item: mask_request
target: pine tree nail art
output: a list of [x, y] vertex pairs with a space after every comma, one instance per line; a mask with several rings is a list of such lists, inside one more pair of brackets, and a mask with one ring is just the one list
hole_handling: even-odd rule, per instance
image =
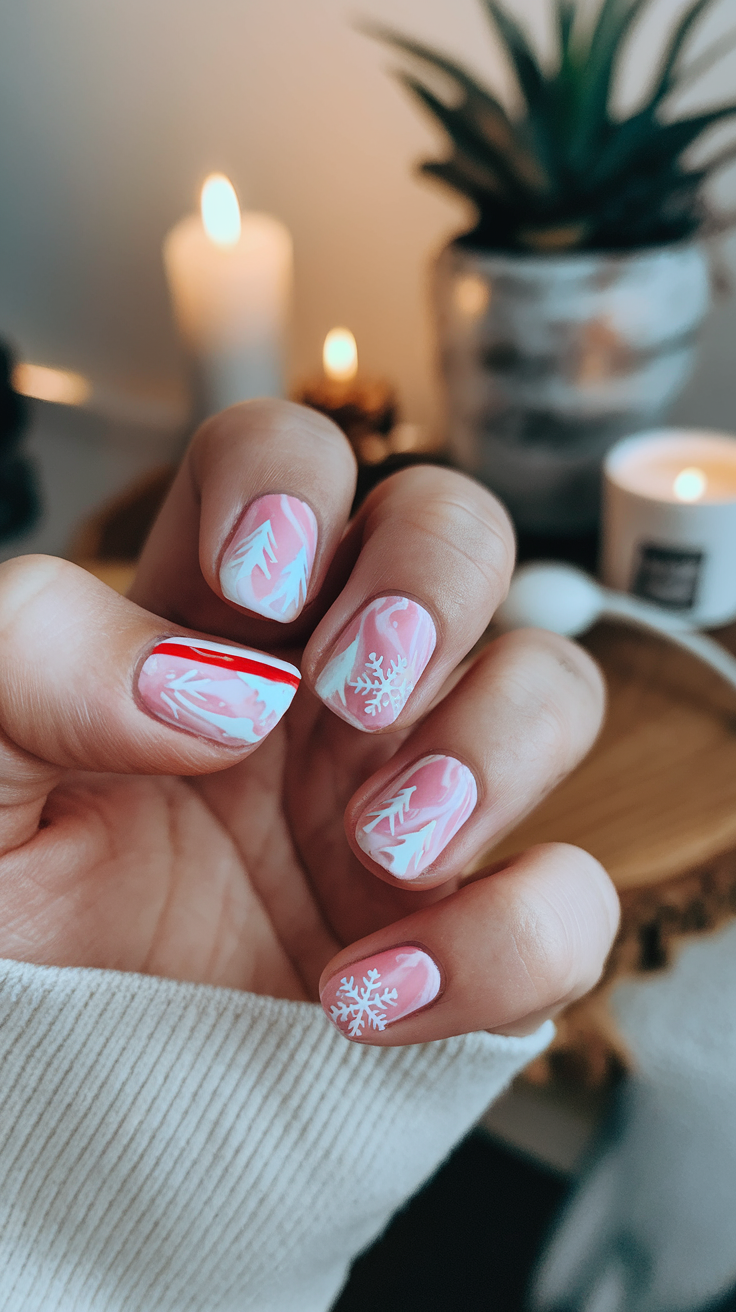
[[159, 719], [171, 725], [230, 746], [258, 743], [271, 732], [288, 708], [300, 683], [300, 673], [293, 665], [261, 652], [191, 638], [173, 637], [157, 644], [143, 664], [138, 679], [138, 695], [148, 710]]
[[429, 954], [414, 945], [409, 944], [387, 950], [355, 963], [329, 980], [321, 992], [321, 1003], [327, 1015], [345, 1037], [356, 1040], [369, 1040], [372, 1033], [381, 1033], [389, 1025], [428, 1005], [437, 997], [441, 986], [441, 976], [437, 965]]
[[474, 810], [477, 800], [476, 780], [469, 768], [453, 757], [438, 754], [425, 757], [405, 771], [361, 815], [356, 826], [356, 840], [361, 849], [373, 860], [397, 878], [407, 881], [416, 878], [432, 865]]
[[369, 603], [348, 626], [339, 639], [334, 651], [316, 682], [316, 692], [328, 706], [349, 723], [360, 729], [369, 731], [389, 726], [396, 720], [430, 659], [436, 643], [436, 632], [430, 614], [417, 603], [401, 596], [383, 596]]
[[224, 556], [220, 570], [220, 584], [224, 595], [230, 600], [267, 618], [281, 622], [289, 622], [299, 614], [305, 602], [317, 544], [318, 528], [314, 513], [305, 502], [284, 494], [262, 496], [247, 509]]

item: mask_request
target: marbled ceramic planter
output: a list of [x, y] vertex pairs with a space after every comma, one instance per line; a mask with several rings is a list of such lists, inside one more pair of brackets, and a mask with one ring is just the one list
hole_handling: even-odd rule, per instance
[[442, 370], [446, 384], [449, 440], [458, 463], [488, 484], [504, 500], [521, 531], [560, 534], [586, 532], [598, 518], [601, 461], [608, 447], [621, 436], [656, 424], [685, 384], [693, 364], [697, 330], [709, 305], [709, 271], [703, 247], [694, 243], [622, 254], [590, 253], [554, 256], [518, 256], [480, 252], [456, 242], [444, 249], [436, 265], [435, 296]]

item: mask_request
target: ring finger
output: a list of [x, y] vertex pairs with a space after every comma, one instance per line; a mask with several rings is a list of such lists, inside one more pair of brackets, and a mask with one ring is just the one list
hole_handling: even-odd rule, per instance
[[580, 647], [542, 630], [523, 630], [505, 635], [487, 648], [451, 692], [406, 739], [398, 752], [355, 793], [346, 810], [346, 833], [355, 853], [369, 869], [393, 885], [427, 889], [455, 877], [538, 802], [588, 751], [600, 727], [604, 703], [603, 683], [596, 665]]

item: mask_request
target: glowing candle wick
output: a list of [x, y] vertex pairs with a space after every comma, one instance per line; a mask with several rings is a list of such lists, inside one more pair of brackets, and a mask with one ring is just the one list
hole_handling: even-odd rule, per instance
[[344, 328], [334, 328], [326, 336], [323, 349], [323, 365], [326, 376], [333, 381], [349, 381], [356, 377], [358, 366], [357, 346], [354, 335], [348, 330]]
[[241, 236], [241, 214], [237, 195], [229, 179], [224, 174], [212, 174], [205, 180], [201, 195], [201, 211], [203, 224], [208, 237], [217, 245], [224, 247], [236, 246]]
[[674, 480], [673, 489], [677, 499], [684, 502], [693, 502], [699, 500], [703, 495], [707, 486], [707, 479], [702, 470], [696, 467], [687, 467], [680, 472]]

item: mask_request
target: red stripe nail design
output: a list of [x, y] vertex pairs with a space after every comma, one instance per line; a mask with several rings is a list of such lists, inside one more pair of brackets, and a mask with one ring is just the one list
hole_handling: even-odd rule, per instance
[[265, 663], [266, 658], [255, 659], [249, 655], [229, 654], [229, 650], [224, 647], [220, 650], [207, 650], [202, 646], [185, 643], [178, 644], [173, 640], [158, 645], [154, 650], [157, 655], [169, 654], [202, 663], [247, 673], [276, 682], [283, 682], [289, 684], [296, 690], [300, 683], [301, 677], [298, 671], [283, 662], [271, 665]]
[[300, 683], [300, 673], [294, 666], [264, 653], [207, 641], [173, 637], [156, 645], [144, 663], [138, 678], [138, 693], [147, 710], [164, 722], [227, 745], [256, 744], [270, 733], [288, 708]]

